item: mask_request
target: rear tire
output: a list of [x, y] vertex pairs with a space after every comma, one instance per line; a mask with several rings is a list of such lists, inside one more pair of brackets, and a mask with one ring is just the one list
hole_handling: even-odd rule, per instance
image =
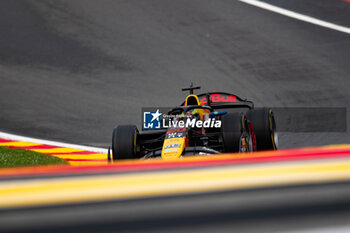
[[117, 160], [130, 159], [136, 158], [136, 150], [138, 131], [136, 126], [134, 125], [120, 125], [115, 128], [114, 127], [112, 138], [112, 154], [113, 160]]
[[224, 151], [227, 152], [240, 152], [241, 150], [241, 144], [242, 136], [244, 129], [244, 115], [241, 113], [228, 113], [222, 117], [222, 129], [223, 137]]
[[274, 115], [271, 109], [267, 108], [260, 108], [262, 109], [257, 109], [251, 110], [247, 112], [247, 119], [252, 123], [254, 128], [254, 132], [256, 136], [256, 143], [257, 149], [258, 151], [267, 150], [277, 150], [278, 144], [278, 137], [276, 129], [276, 125], [274, 117]]

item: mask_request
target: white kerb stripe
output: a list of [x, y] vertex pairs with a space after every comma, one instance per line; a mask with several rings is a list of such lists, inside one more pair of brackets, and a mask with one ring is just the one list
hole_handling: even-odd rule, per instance
[[21, 136], [7, 133], [1, 132], [0, 133], [0, 138], [8, 140], [22, 141], [50, 145], [60, 147], [70, 148], [89, 151], [100, 153], [108, 153], [108, 149], [92, 147], [80, 145], [72, 144], [65, 143], [47, 140], [38, 139], [34, 138]]
[[350, 34], [350, 28], [331, 23], [318, 19], [298, 13], [278, 7], [272, 5], [267, 3], [262, 2], [255, 0], [237, 0], [257, 7], [264, 9], [283, 15], [289, 17], [313, 24], [330, 29]]

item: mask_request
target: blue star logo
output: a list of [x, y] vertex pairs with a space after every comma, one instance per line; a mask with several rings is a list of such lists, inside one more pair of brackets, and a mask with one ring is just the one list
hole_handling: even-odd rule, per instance
[[159, 110], [158, 108], [156, 112], [143, 112], [143, 128], [146, 129], [160, 129], [161, 127], [161, 117], [162, 113], [159, 112]]

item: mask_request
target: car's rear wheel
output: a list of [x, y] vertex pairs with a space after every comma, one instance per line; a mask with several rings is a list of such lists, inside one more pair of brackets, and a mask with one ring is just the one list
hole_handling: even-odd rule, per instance
[[130, 159], [136, 158], [137, 139], [138, 133], [137, 127], [134, 125], [120, 125], [115, 128], [114, 127], [112, 138], [112, 154], [113, 160], [117, 160]]
[[245, 116], [241, 113], [228, 113], [222, 117], [222, 129], [223, 137], [224, 151], [227, 152], [241, 152], [242, 150], [242, 141], [243, 133], [245, 130]]
[[271, 109], [267, 108], [262, 108], [260, 109], [255, 109], [247, 112], [247, 117], [248, 121], [252, 123], [254, 128], [254, 132], [256, 137], [256, 143], [257, 149], [258, 151], [265, 150], [277, 150], [278, 146], [278, 135], [276, 129], [276, 125], [274, 115]]

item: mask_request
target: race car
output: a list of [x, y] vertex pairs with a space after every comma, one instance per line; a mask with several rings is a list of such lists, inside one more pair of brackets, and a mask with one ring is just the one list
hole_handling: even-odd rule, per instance
[[181, 90], [190, 92], [182, 104], [170, 110], [166, 116], [167, 128], [162, 128], [158, 130], [147, 131], [145, 130], [140, 132], [135, 125], [119, 125], [114, 128], [112, 138], [112, 153], [109, 152], [109, 160], [140, 159], [160, 158], [165, 159], [174, 159], [192, 155], [208, 155], [231, 152], [247, 152], [267, 150], [277, 150], [278, 144], [278, 137], [274, 115], [270, 108], [264, 108], [254, 109], [254, 102], [240, 98], [236, 95], [222, 92], [212, 92], [195, 95], [193, 91], [201, 88], [192, 85], [188, 88], [184, 88]]

